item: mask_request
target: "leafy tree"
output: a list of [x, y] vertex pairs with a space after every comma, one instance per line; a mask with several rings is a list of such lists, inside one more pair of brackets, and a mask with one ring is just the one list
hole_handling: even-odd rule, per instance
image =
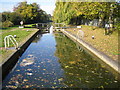
[[49, 16], [45, 13], [46, 12], [41, 9], [40, 8], [38, 4], [37, 3], [27, 4], [27, 2], [22, 2], [17, 5], [19, 6], [14, 7], [14, 11], [22, 15], [23, 19], [23, 20], [25, 23], [29, 23], [42, 22], [47, 20], [47, 18], [45, 18]]
[[86, 19], [88, 20], [99, 19], [99, 27], [104, 27], [106, 22], [110, 24], [110, 28], [112, 29], [115, 23], [116, 24], [118, 20], [119, 22], [120, 14], [119, 16], [120, 12], [120, 4], [115, 2], [92, 2], [93, 1], [91, 0], [91, 2], [60, 2], [56, 2], [56, 7], [54, 13], [53, 20], [56, 22], [63, 22], [67, 24], [81, 24], [81, 20]]
[[10, 16], [11, 12], [3, 12], [2, 15], [2, 22], [6, 22], [5, 21], [10, 19]]
[[58, 23], [63, 23], [70, 24], [71, 20], [74, 16], [75, 15], [75, 11], [73, 10], [71, 6], [73, 4], [70, 2], [58, 2], [57, 1], [56, 6], [53, 16], [53, 20]]
[[11, 14], [10, 12], [10, 17], [9, 21], [13, 22], [14, 25], [19, 25], [21, 20], [22, 20], [22, 17], [19, 13], [13, 12]]

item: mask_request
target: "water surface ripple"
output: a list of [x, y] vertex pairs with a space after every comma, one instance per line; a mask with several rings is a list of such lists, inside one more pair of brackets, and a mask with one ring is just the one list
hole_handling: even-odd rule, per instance
[[120, 83], [118, 79], [118, 75], [113, 73], [111, 73], [111, 71], [107, 69], [105, 65], [100, 63], [96, 58], [90, 55], [75, 43], [61, 33], [52, 34], [46, 33], [48, 34], [39, 34], [35, 39], [30, 45], [18, 61], [16, 65], [13, 69], [8, 75], [3, 82], [3, 88], [118, 88]]

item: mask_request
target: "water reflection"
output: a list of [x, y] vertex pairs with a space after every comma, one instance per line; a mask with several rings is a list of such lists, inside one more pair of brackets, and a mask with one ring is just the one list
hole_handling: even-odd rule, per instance
[[36, 43], [41, 40], [42, 34], [38, 34], [34, 40], [33, 39], [32, 43]]
[[3, 82], [3, 87], [6, 88], [54, 88], [65, 88], [69, 87], [78, 88], [102, 88], [106, 87], [111, 88], [117, 88], [120, 83], [117, 79], [117, 76], [114, 76], [111, 72], [106, 69], [105, 68], [104, 70], [105, 66], [101, 66], [95, 59], [83, 50], [82, 52], [77, 48], [76, 44], [61, 33], [60, 33], [53, 34], [47, 34], [39, 35], [39, 37], [36, 37], [35, 41], [33, 41], [24, 53], [20, 59], [19, 59], [17, 64], [13, 71], [7, 76]]
[[26, 67], [24, 66], [30, 65], [34, 63], [34, 58], [36, 58], [32, 55], [28, 55], [27, 58], [23, 59], [21, 63], [20, 64], [21, 67]]
[[117, 76], [114, 78], [113, 74], [109, 71], [105, 69], [104, 70], [105, 66], [103, 66], [96, 61], [98, 60], [96, 60], [82, 49], [72, 41], [66, 37], [62, 37], [64, 36], [61, 34], [55, 34], [56, 38], [55, 38], [57, 43], [55, 56], [59, 57], [59, 61], [61, 65], [65, 72], [65, 77], [66, 77], [64, 82], [67, 86], [71, 87], [82, 88], [113, 88], [118, 87], [118, 83], [119, 85], [120, 83], [118, 80], [118, 76]]

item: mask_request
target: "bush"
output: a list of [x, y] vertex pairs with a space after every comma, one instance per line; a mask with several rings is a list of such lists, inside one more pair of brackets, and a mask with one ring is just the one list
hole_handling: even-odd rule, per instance
[[2, 24], [2, 28], [10, 27], [14, 25], [12, 22], [7, 20], [8, 21], [3, 22]]

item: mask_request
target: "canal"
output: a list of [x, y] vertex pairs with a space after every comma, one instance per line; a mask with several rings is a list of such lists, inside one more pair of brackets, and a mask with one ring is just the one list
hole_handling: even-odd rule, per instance
[[45, 33], [47, 34], [39, 34], [29, 46], [20, 58], [12, 70], [3, 81], [3, 89], [8, 88], [57, 88], [118, 88], [120, 83], [118, 79], [118, 74], [112, 72], [112, 70], [109, 70], [105, 64], [99, 62], [100, 60], [94, 56], [89, 54], [88, 52], [82, 49], [75, 43], [67, 37], [61, 33], [53, 33], [55, 34], [49, 33]]

